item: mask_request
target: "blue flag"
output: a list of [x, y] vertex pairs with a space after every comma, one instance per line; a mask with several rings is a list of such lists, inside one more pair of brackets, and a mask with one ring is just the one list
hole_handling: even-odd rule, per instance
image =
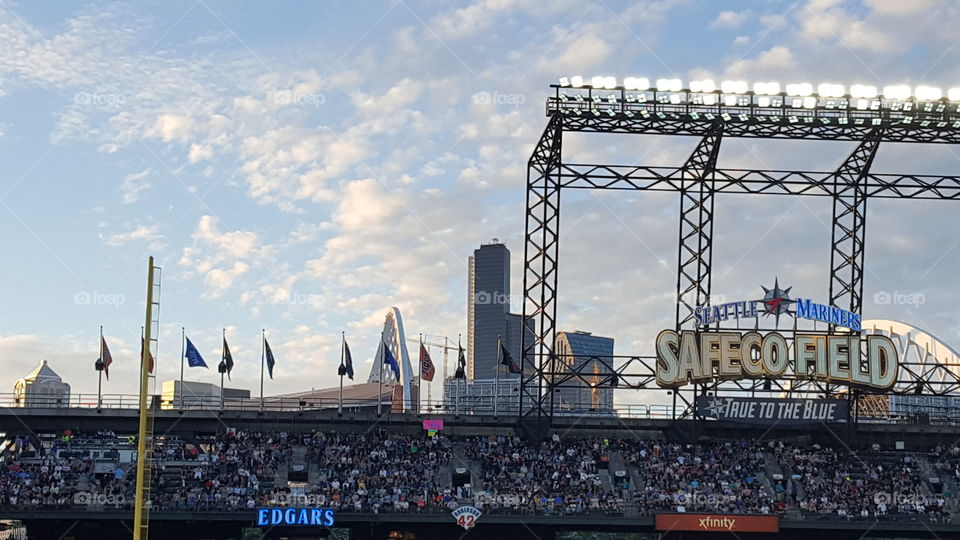
[[383, 346], [384, 354], [384, 363], [388, 365], [392, 368], [396, 380], [400, 382], [400, 376], [399, 367], [395, 358], [388, 347], [384, 342]]
[[268, 343], [264, 337], [264, 342], [266, 361], [268, 372], [270, 379], [272, 379], [273, 370], [275, 363], [275, 359], [271, 349]]
[[186, 338], [186, 345], [185, 358], [187, 359], [189, 367], [201, 367], [208, 368], [208, 367], [199, 352], [189, 339], [190, 338]]

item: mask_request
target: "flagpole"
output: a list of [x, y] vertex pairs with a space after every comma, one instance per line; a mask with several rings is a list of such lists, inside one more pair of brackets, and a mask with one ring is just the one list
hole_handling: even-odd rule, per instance
[[498, 333], [497, 350], [497, 363], [495, 367], [495, 379], [494, 394], [493, 413], [495, 419], [498, 415], [498, 407], [499, 383], [499, 375], [501, 364], [501, 337]]
[[265, 329], [262, 329], [261, 334], [261, 348], [262, 352], [261, 357], [260, 390], [260, 408], [262, 412], [264, 408], [264, 377], [265, 355]]
[[100, 325], [99, 361], [98, 390], [98, 410], [102, 408], [102, 381], [104, 365], [103, 352], [103, 327], [104, 326]]
[[421, 412], [422, 385], [424, 384], [423, 373], [423, 353], [424, 349], [423, 345], [422, 333], [419, 334], [419, 345], [420, 347], [418, 351], [420, 363], [419, 373], [417, 399], [417, 415], [419, 416]]
[[340, 367], [338, 371], [339, 377], [338, 411], [338, 415], [342, 417], [343, 409], [343, 378], [346, 371], [344, 361], [345, 363], [345, 334], [342, 330], [341, 335], [341, 358]]
[[226, 349], [225, 332], [225, 328], [223, 328], [222, 339], [223, 346], [221, 363], [224, 364], [224, 369], [220, 372], [221, 376], [220, 397], [220, 406], [221, 412], [224, 408], [224, 375], [226, 371]]
[[185, 327], [181, 327], [181, 355], [180, 386], [179, 390], [180, 398], [180, 410], [182, 411], [184, 407], [184, 399], [185, 395], [184, 384], [184, 370], [185, 348]]
[[462, 335], [458, 334], [458, 360], [457, 358], [458, 366], [455, 372], [456, 387], [455, 406], [455, 417], [459, 417], [460, 393], [460, 376], [459, 376], [461, 367], [460, 364], [460, 359], [462, 347], [461, 340], [461, 336]]
[[380, 417], [382, 413], [381, 408], [382, 402], [383, 370], [383, 366], [385, 355], [385, 347], [383, 339], [383, 332], [381, 332], [381, 342], [379, 347], [380, 351], [380, 364], [378, 374], [378, 396], [377, 413]]

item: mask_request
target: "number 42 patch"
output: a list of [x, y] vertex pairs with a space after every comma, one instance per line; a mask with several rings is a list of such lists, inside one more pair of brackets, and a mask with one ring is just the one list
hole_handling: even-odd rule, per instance
[[456, 520], [457, 524], [467, 530], [472, 529], [475, 525], [477, 520], [481, 517], [482, 513], [480, 510], [472, 506], [460, 506], [451, 513]]

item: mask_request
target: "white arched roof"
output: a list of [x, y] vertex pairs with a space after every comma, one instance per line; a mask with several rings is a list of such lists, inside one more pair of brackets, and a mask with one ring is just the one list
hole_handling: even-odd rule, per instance
[[[956, 382], [960, 377], [960, 352], [928, 332], [906, 323], [884, 319], [870, 319], [862, 321], [862, 332], [867, 335], [874, 334], [884, 335], [892, 340], [899, 354], [900, 368], [898, 380], [924, 380], [934, 382]], [[911, 389], [915, 384], [898, 383], [897, 388], [903, 390]]]

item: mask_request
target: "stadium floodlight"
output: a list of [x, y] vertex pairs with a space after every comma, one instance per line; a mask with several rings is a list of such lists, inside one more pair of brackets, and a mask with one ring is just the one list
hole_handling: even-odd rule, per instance
[[856, 98], [867, 98], [865, 99], [875, 98], [877, 95], [877, 88], [874, 86], [856, 84], [851, 86], [850, 91], [851, 97]]
[[950, 88], [947, 93], [948, 100], [953, 101], [960, 101], [960, 88]]
[[758, 99], [757, 103], [759, 107], [769, 107], [771, 102], [771, 98], [767, 95], [763, 95], [758, 97]]
[[724, 105], [727, 106], [736, 106], [737, 104], [737, 98], [738, 96], [733, 94], [729, 94], [724, 96]]
[[943, 94], [942, 89], [937, 87], [923, 86], [922, 85], [915, 88], [914, 94], [917, 100], [928, 101], [934, 101], [942, 99]]
[[776, 95], [780, 93], [780, 84], [776, 82], [759, 82], [753, 84], [753, 90], [754, 94], [761, 95], [768, 95], [766, 96]]
[[898, 100], [903, 101], [909, 99], [911, 95], [911, 88], [907, 85], [892, 85], [890, 86], [884, 86], [882, 94], [884, 98], [891, 100]]
[[698, 93], [713, 93], [716, 89], [716, 83], [712, 80], [706, 79], [704, 80], [690, 81], [690, 91]]
[[796, 83], [786, 85], [786, 93], [790, 96], [796, 96], [803, 97], [812, 95], [813, 91], [812, 85], [808, 83]]
[[836, 98], [843, 97], [845, 94], [844, 86], [840, 84], [823, 83], [818, 85], [817, 90], [818, 95], [822, 97], [832, 97]]
[[717, 104], [717, 95], [710, 93], [711, 94], [706, 94], [702, 96], [703, 100], [703, 104], [710, 106]]
[[803, 108], [812, 109], [816, 107], [817, 101], [817, 97], [808, 96], [803, 98]]
[[600, 76], [594, 76], [591, 80], [591, 86], [594, 88], [603, 88], [604, 86], [604, 77]]
[[570, 86], [570, 82], [568, 77], [561, 77], [560, 76], [559, 81], [560, 86], [564, 87], [568, 87]]
[[638, 90], [637, 82], [637, 78], [633, 77], [625, 77], [623, 84], [625, 90]]
[[681, 94], [678, 93], [674, 93], [670, 95], [670, 103], [673, 104], [680, 104], [682, 98]]
[[616, 77], [603, 77], [603, 84], [604, 88], [609, 89], [613, 89], [617, 87], [617, 81]]
[[748, 92], [748, 84], [744, 81], [733, 81], [730, 80], [721, 82], [721, 91], [725, 94], [742, 94]]
[[571, 79], [571, 86], [577, 88], [583, 87], [584, 85], [584, 80], [582, 76], [573, 76]]
[[682, 81], [679, 79], [658, 79], [656, 82], [656, 87], [657, 91], [667, 92], [665, 91], [673, 92], [677, 92], [682, 90]]

